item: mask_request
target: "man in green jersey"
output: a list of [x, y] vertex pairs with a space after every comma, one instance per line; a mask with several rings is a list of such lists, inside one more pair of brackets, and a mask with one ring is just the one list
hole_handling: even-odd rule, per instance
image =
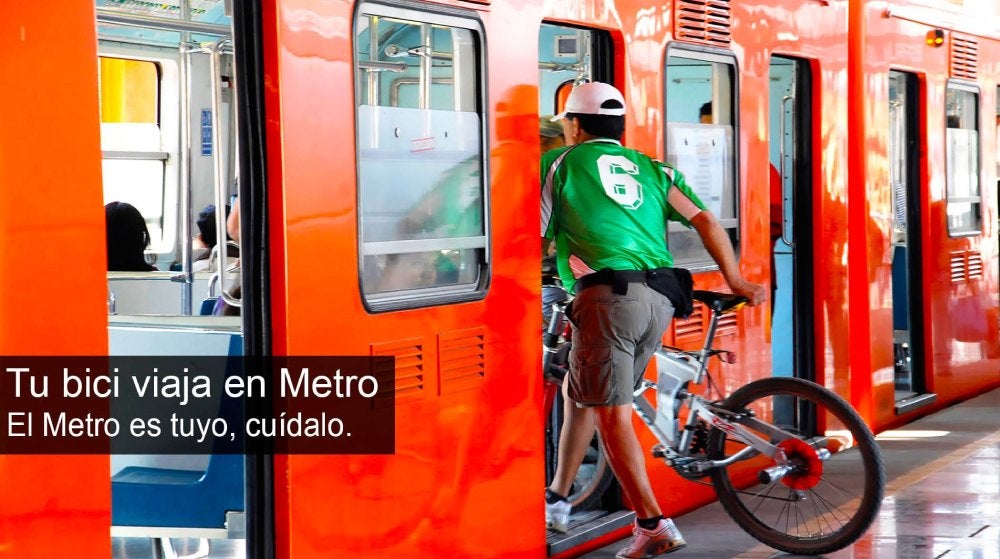
[[546, 521], [549, 528], [566, 532], [571, 507], [565, 499], [597, 425], [609, 462], [629, 502], [635, 507], [637, 518], [633, 541], [616, 556], [625, 559], [649, 557], [678, 550], [686, 544], [673, 522], [663, 517], [645, 470], [644, 456], [631, 423], [633, 394], [674, 313], [690, 306], [690, 284], [685, 285], [683, 273], [672, 271], [673, 260], [665, 243], [668, 219], [695, 228], [734, 294], [746, 297], [753, 306], [765, 300], [764, 288], [742, 278], [728, 235], [688, 186], [681, 172], [621, 145], [625, 111], [624, 98], [615, 87], [602, 83], [587, 83], [575, 88], [566, 101], [566, 111], [554, 118], [562, 123], [567, 146], [547, 152], [541, 161], [543, 254], [552, 240], [556, 243], [559, 273], [565, 287], [576, 294], [569, 316], [574, 325], [568, 382], [564, 383], [565, 415], [560, 441], [556, 474], [546, 493]]

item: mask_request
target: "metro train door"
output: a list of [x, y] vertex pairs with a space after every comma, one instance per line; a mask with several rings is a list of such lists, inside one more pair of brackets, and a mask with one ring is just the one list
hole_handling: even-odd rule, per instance
[[770, 215], [771, 281], [771, 313], [772, 369], [773, 375], [815, 380], [813, 352], [814, 342], [812, 330], [813, 270], [812, 266], [813, 252], [811, 225], [812, 203], [814, 186], [812, 182], [811, 142], [813, 121], [810, 109], [812, 102], [811, 78], [808, 61], [780, 56], [772, 56], [769, 75], [769, 127], [770, 131], [769, 158]]
[[920, 131], [917, 111], [919, 95], [917, 75], [905, 72], [889, 71], [889, 126], [888, 149], [893, 208], [893, 223], [890, 247], [892, 254], [892, 294], [894, 361], [894, 377], [896, 412], [901, 413], [932, 401], [934, 396], [926, 394], [922, 345], [921, 265], [920, 256], [920, 212], [919, 145]]

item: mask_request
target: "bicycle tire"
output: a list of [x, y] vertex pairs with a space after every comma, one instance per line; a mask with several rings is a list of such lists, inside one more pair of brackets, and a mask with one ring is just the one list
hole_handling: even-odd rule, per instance
[[[796, 431], [778, 417], [791, 415], [800, 421], [805, 416], [828, 420], [831, 413], [840, 423], [841, 430], [828, 429], [820, 437], [810, 432], [799, 435], [814, 451], [788, 442], [790, 455], [801, 466], [790, 474], [767, 485], [757, 483], [765, 489], [744, 491], [734, 486], [729, 470], [723, 466], [709, 471], [721, 505], [738, 525], [757, 540], [773, 548], [794, 554], [817, 555], [843, 549], [862, 536], [877, 516], [885, 488], [885, 470], [879, 449], [872, 433], [857, 413], [846, 401], [820, 385], [801, 379], [776, 377], [755, 381], [737, 390], [722, 405], [731, 412], [760, 408], [761, 401], [773, 396], [783, 398], [772, 401], [770, 410], [776, 424], [787, 430]], [[846, 461], [859, 459], [864, 482], [861, 496], [838, 504], [849, 495], [833, 481], [838, 474], [824, 475], [829, 460], [817, 460], [816, 447], [826, 448]], [[716, 461], [726, 456], [726, 433], [713, 428], [708, 439], [708, 457]], [[789, 489], [786, 497], [770, 494], [777, 485]], [[760, 518], [776, 508], [780, 511], [773, 522]], [[775, 463], [759, 455], [758, 461], [767, 461], [763, 468]], [[756, 499], [752, 508], [744, 500], [744, 495], [749, 495], [748, 501]], [[841, 493], [832, 496], [826, 485]], [[799, 509], [800, 503], [812, 508], [805, 511]], [[780, 526], [784, 514], [785, 531], [781, 531]], [[820, 415], [816, 409], [824, 409], [826, 414]], [[843, 524], [835, 528], [833, 524], [842, 520]], [[856, 476], [857, 468], [847, 474]], [[731, 440], [731, 446], [742, 444]], [[815, 408], [802, 403], [810, 402]]]

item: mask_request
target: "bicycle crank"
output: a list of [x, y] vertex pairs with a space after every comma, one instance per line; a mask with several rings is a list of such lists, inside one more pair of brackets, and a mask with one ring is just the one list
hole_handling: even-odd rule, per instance
[[815, 448], [804, 441], [792, 438], [781, 442], [777, 445], [785, 454], [787, 462], [761, 470], [758, 474], [758, 481], [763, 484], [770, 484], [780, 480], [785, 485], [795, 490], [804, 490], [812, 488], [820, 481], [823, 471], [823, 462], [831, 456], [831, 452], [825, 448]]

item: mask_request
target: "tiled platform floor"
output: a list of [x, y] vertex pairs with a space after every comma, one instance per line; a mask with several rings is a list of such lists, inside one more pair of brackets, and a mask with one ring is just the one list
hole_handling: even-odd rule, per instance
[[[878, 518], [866, 534], [851, 547], [825, 556], [831, 559], [954, 559], [1000, 559], [1000, 389], [986, 394], [879, 436], [887, 467], [887, 489]], [[689, 544], [686, 548], [670, 555], [671, 559], [693, 558], [714, 559], [730, 558], [749, 559], [796, 556], [778, 552], [757, 542], [739, 528], [717, 503], [674, 519]], [[608, 559], [624, 545], [624, 541], [584, 555], [587, 559]]]

